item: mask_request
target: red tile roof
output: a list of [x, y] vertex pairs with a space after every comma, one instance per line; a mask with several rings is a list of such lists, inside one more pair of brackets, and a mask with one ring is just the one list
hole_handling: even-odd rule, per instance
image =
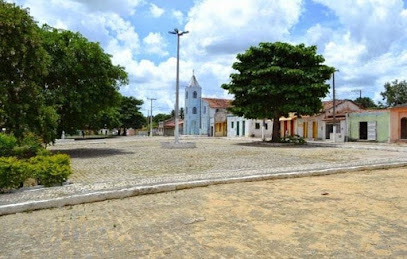
[[[163, 124], [164, 128], [174, 128], [175, 126], [175, 122], [174, 118], [170, 118], [172, 119], [165, 120]], [[179, 119], [178, 123], [179, 125], [183, 125], [183, 120], [181, 119]]]
[[232, 100], [227, 99], [209, 98], [201, 98], [204, 100], [208, 103], [210, 108], [222, 108], [224, 109], [232, 107]]
[[[333, 101], [324, 101], [322, 102], [323, 106], [323, 110], [321, 111], [325, 111], [330, 109], [333, 108]], [[335, 106], [336, 106], [344, 102], [346, 100], [335, 100]]]

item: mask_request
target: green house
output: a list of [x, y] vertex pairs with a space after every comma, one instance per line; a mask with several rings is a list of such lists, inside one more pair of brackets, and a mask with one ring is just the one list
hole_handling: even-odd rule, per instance
[[390, 111], [386, 109], [381, 110], [375, 110], [367, 111], [352, 113], [348, 114], [348, 141], [368, 141], [385, 142], [389, 142], [390, 132]]

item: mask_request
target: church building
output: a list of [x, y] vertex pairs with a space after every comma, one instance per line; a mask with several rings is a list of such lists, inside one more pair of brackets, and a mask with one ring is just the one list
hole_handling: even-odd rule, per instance
[[227, 110], [231, 105], [231, 100], [227, 99], [209, 98], [202, 98], [202, 89], [197, 80], [194, 74], [193, 74], [189, 84], [185, 89], [184, 125], [183, 130], [183, 135], [198, 135], [215, 136], [219, 137], [223, 136], [227, 136], [227, 115], [231, 113]]

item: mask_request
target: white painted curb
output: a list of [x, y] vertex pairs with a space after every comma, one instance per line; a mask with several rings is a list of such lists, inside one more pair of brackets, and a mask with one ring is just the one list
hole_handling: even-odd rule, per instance
[[74, 205], [101, 201], [113, 199], [121, 199], [134, 196], [159, 193], [206, 186], [231, 183], [247, 182], [278, 179], [295, 178], [313, 176], [318, 176], [358, 171], [383, 169], [407, 166], [407, 162], [395, 162], [393, 163], [366, 165], [317, 170], [301, 171], [295, 171], [287, 173], [265, 174], [247, 176], [202, 180], [196, 180], [184, 182], [171, 183], [142, 186], [114, 190], [93, 192], [46, 200], [24, 202], [20, 203], [3, 205], [0, 206], [0, 216], [28, 211], [61, 207], [70, 205]]

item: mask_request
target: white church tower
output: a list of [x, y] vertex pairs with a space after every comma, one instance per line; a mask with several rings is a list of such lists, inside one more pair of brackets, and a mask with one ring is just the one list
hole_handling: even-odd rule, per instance
[[201, 88], [193, 72], [193, 74], [189, 84], [185, 89], [185, 99], [184, 120], [183, 127], [184, 135], [200, 135], [201, 115]]

